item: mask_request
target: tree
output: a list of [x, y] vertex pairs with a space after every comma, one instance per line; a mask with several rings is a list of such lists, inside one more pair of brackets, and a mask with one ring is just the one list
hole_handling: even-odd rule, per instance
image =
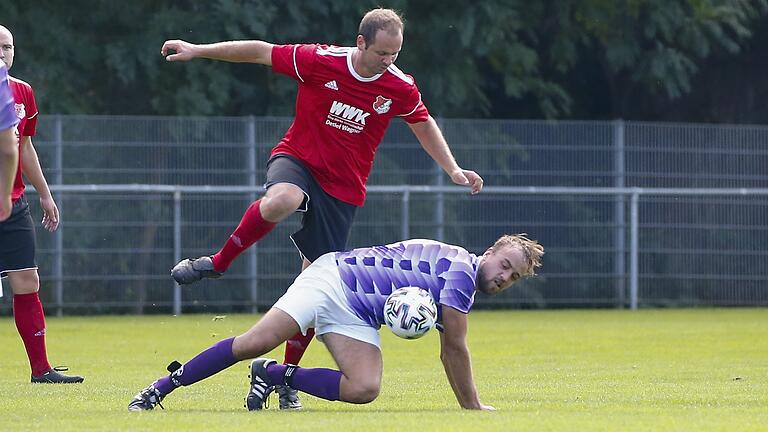
[[[520, 0], [491, 0], [480, 2], [391, 0], [383, 6], [401, 10], [406, 18], [405, 43], [398, 64], [416, 79], [429, 106], [435, 114], [448, 117], [598, 118], [659, 116], [638, 106], [665, 106], [685, 95], [709, 90], [694, 87], [696, 76], [710, 58], [741, 52], [757, 23], [764, 26], [768, 0], [551, 0], [531, 3]], [[233, 39], [262, 39], [277, 43], [314, 42], [353, 45], [360, 16], [379, 2], [366, 1], [275, 2], [264, 0], [219, 0], [210, 2], [141, 0], [119, 4], [120, 13], [115, 13], [115, 2], [74, 0], [65, 3], [46, 0], [9, 4], [3, 21], [15, 34], [18, 54], [13, 73], [32, 83], [38, 91], [42, 113], [205, 115], [292, 115], [295, 85], [291, 80], [272, 73], [266, 67], [200, 60], [181, 64], [167, 64], [158, 51], [165, 39], [180, 38], [199, 43]], [[722, 87], [739, 86], [740, 77], [726, 74]], [[727, 72], [727, 63], [716, 66]]]
[[[594, 0], [589, 1], [563, 1], [551, 2], [550, 6], [554, 13], [551, 20], [545, 21], [540, 33], [553, 35], [540, 52], [546, 52], [551, 69], [547, 76], [560, 76], [555, 81], [563, 83], [575, 100], [574, 111], [591, 113], [588, 117], [628, 118], [642, 111], [636, 108], [639, 104], [657, 101], [669, 102], [693, 91], [691, 83], [705, 60], [711, 56], [724, 53], [737, 54], [752, 33], [750, 26], [755, 19], [765, 14], [768, 3], [763, 0], [731, 0], [727, 1], [701, 0], [627, 0], [619, 2]], [[591, 98], [602, 99], [602, 106], [596, 109], [590, 107]]]

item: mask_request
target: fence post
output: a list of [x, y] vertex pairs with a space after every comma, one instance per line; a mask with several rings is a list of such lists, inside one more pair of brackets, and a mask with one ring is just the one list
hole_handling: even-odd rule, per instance
[[403, 192], [402, 201], [401, 228], [401, 239], [404, 240], [409, 239], [410, 235], [409, 218], [409, 213], [410, 189], [406, 187]]
[[[257, 167], [256, 162], [257, 155], [255, 125], [255, 116], [248, 116], [246, 124], [246, 142], [248, 149], [247, 167], [248, 171], [248, 185], [254, 187], [257, 183], [256, 171]], [[249, 287], [251, 307], [251, 313], [258, 313], [258, 248], [259, 242], [255, 242], [249, 250], [247, 259], [249, 280]], [[249, 196], [249, 204], [256, 200], [257, 194], [253, 191]]]
[[[64, 223], [54, 232], [54, 246], [53, 267], [54, 289], [54, 301], [56, 308], [56, 316], [63, 316], [63, 239]], [[62, 167], [63, 151], [63, 124], [61, 115], [55, 115], [54, 136], [54, 143], [55, 147], [53, 164], [54, 168], [53, 184], [58, 185], [63, 185], [63, 171]], [[64, 202], [63, 193], [58, 197], [57, 202], [60, 213], [63, 212]]]
[[[178, 188], [173, 194], [174, 206], [174, 258], [173, 262], [179, 262], [181, 259], [181, 201], [182, 193]], [[182, 311], [181, 302], [182, 304], [182, 299], [181, 286], [174, 282], [173, 297], [173, 315], [181, 315]]]
[[[625, 198], [623, 194], [617, 193], [614, 197], [614, 269], [614, 276], [617, 301], [617, 306], [621, 308], [625, 307], [626, 301], [626, 257], [625, 253], [626, 245]], [[617, 188], [625, 188], [625, 122], [620, 119], [613, 122], [613, 145], [614, 151], [613, 166], [614, 176], [613, 186]]]
[[639, 191], [634, 191], [631, 196], [630, 213], [630, 309], [635, 311], [638, 307], [639, 259]]

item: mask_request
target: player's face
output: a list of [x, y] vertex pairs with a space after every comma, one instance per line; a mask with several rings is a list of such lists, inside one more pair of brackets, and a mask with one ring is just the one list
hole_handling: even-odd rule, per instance
[[13, 63], [14, 55], [14, 51], [13, 38], [10, 32], [4, 29], [0, 29], [0, 59], [5, 63], [9, 71]]
[[495, 250], [489, 249], [483, 255], [483, 259], [479, 266], [476, 278], [476, 286], [478, 290], [486, 294], [496, 294], [506, 289], [521, 278], [527, 268], [524, 254], [517, 246], [505, 246]]
[[395, 62], [402, 47], [403, 38], [401, 31], [393, 34], [386, 30], [379, 30], [376, 34], [373, 43], [366, 45], [362, 37], [358, 35], [358, 47], [361, 51], [360, 64], [363, 70], [371, 75], [381, 74], [391, 65]]

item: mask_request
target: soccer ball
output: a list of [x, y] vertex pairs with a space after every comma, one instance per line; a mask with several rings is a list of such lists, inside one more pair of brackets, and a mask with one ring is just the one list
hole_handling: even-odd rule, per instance
[[426, 290], [416, 287], [404, 287], [394, 290], [388, 297], [384, 306], [384, 320], [386, 324], [395, 335], [407, 339], [418, 339], [435, 326], [437, 318], [437, 307], [430, 293]]

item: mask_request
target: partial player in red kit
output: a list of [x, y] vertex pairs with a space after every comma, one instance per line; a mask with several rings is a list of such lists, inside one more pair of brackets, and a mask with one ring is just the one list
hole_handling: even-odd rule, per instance
[[[35, 230], [28, 203], [24, 195], [25, 186], [22, 177], [22, 173], [37, 190], [43, 214], [42, 224], [48, 231], [55, 232], [59, 223], [59, 213], [44, 176], [31, 137], [35, 135], [38, 114], [33, 91], [30, 84], [9, 76], [9, 84], [14, 100], [14, 106], [19, 121], [16, 131], [19, 148], [18, 166], [11, 195], [12, 209], [10, 218], [0, 223], [0, 277], [7, 277], [13, 292], [13, 309], [16, 326], [25, 346], [31, 368], [31, 382], [36, 383], [78, 383], [83, 381], [83, 377], [66, 375], [61, 373], [65, 368], [52, 368], [47, 357], [45, 338], [46, 330], [44, 311], [38, 295], [40, 286], [35, 257]], [[7, 28], [0, 26], [0, 57], [10, 71], [14, 58], [14, 42], [12, 34]]]
[[[15, 108], [15, 102], [10, 88], [6, 65], [0, 60], [0, 223], [10, 217], [12, 206], [11, 193], [13, 184], [18, 166], [18, 141], [16, 137], [16, 126], [19, 122]], [[5, 50], [4, 45], [0, 50]]]
[[[324, 45], [277, 45], [259, 40], [226, 42], [198, 45], [179, 40], [167, 40], [160, 51], [168, 61], [186, 61], [196, 58], [263, 64], [298, 81], [295, 119], [283, 138], [273, 150], [267, 167], [266, 194], [247, 209], [239, 225], [218, 252], [211, 256], [183, 260], [173, 268], [172, 275], [179, 284], [189, 284], [204, 278], [220, 277], [236, 257], [272, 230], [275, 225], [297, 211], [303, 212], [302, 228], [291, 236], [303, 259], [302, 271], [315, 259], [328, 252], [344, 250], [356, 209], [364, 204], [367, 181], [377, 149], [392, 118], [399, 117], [405, 120], [424, 149], [457, 184], [469, 187], [474, 195], [482, 189], [483, 179], [473, 171], [462, 169], [456, 162], [434, 119], [430, 116], [413, 78], [396, 67], [394, 63], [402, 48], [404, 25], [398, 13], [389, 9], [374, 9], [365, 14], [360, 24], [355, 47], [339, 47]], [[287, 342], [284, 363], [297, 364], [314, 334], [311, 328], [307, 335], [298, 334]], [[284, 409], [301, 409], [296, 392], [289, 388], [279, 386], [280, 407]]]

